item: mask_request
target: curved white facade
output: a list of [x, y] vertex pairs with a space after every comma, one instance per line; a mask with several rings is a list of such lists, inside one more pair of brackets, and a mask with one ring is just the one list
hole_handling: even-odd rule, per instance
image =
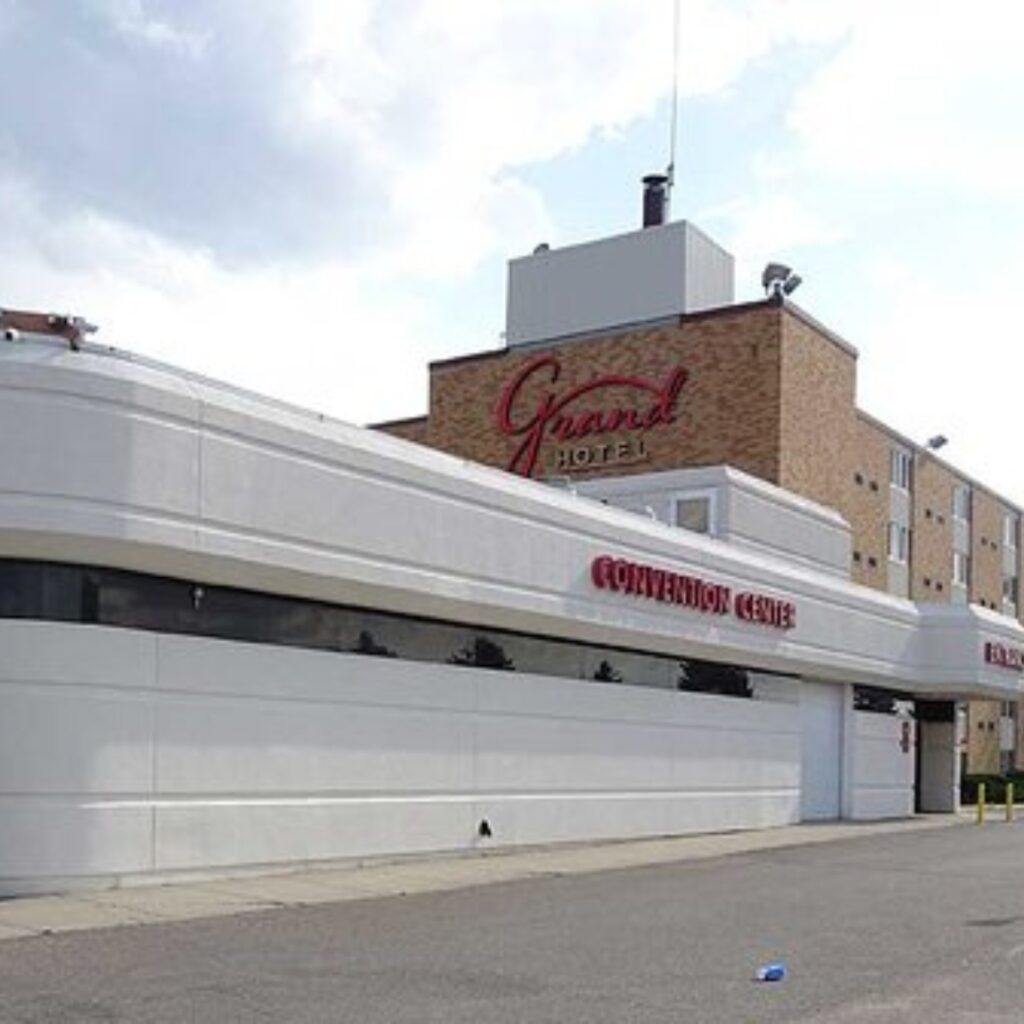
[[[0, 557], [98, 565], [581, 641], [728, 662], [843, 684], [862, 683], [929, 695], [1017, 697], [1020, 676], [984, 662], [985, 643], [1022, 646], [1024, 631], [1009, 619], [974, 608], [914, 605], [742, 547], [678, 531], [573, 495], [125, 357], [29, 339], [0, 346]], [[15, 891], [150, 874], [475, 845], [478, 820], [493, 820], [498, 843], [784, 823], [799, 815], [801, 749], [798, 694], [762, 703], [411, 663], [92, 626], [0, 620], [0, 889]], [[797, 608], [796, 627], [783, 631], [597, 589], [590, 578], [590, 562], [602, 553], [785, 598]], [[853, 813], [860, 767], [845, 765], [843, 808]], [[846, 761], [857, 744], [849, 717]]]

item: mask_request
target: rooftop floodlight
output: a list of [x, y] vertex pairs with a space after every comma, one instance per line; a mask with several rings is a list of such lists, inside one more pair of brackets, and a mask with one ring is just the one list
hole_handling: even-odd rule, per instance
[[773, 285], [777, 282], [781, 285], [790, 275], [792, 272], [791, 268], [783, 264], [773, 262], [766, 265], [762, 274], [762, 285], [766, 291], [770, 291]]
[[949, 442], [946, 436], [939, 434], [928, 439], [927, 444], [927, 448], [932, 451], [936, 451], [945, 446]]
[[780, 299], [783, 295], [790, 295], [800, 284], [802, 279], [792, 271], [790, 267], [784, 264], [772, 262], [766, 265], [762, 274], [761, 282], [767, 296]]

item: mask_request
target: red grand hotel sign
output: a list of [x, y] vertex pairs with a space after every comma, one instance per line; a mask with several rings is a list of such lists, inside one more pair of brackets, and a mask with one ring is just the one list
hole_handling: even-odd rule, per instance
[[[660, 381], [634, 376], [612, 374], [595, 377], [587, 382], [559, 391], [555, 387], [561, 374], [561, 363], [554, 356], [544, 355], [525, 363], [501, 392], [496, 411], [497, 428], [507, 436], [522, 439], [508, 463], [508, 470], [526, 476], [533, 475], [543, 442], [570, 443], [615, 434], [642, 434], [675, 422], [679, 394], [688, 377], [687, 371], [680, 367], [673, 369]], [[612, 390], [621, 395], [623, 390], [638, 394], [642, 400], [639, 407], [583, 400]], [[548, 386], [534, 407], [522, 408], [524, 387], [535, 387], [539, 381]]]

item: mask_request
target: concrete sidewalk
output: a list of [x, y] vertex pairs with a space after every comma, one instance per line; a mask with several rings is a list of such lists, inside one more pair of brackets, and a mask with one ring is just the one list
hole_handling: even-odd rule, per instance
[[0, 941], [80, 930], [212, 918], [291, 907], [441, 891], [547, 876], [589, 873], [700, 859], [860, 837], [948, 827], [965, 823], [962, 815], [936, 815], [891, 822], [805, 824], [765, 830], [595, 844], [500, 850], [451, 857], [325, 866], [217, 880], [99, 890], [60, 896], [24, 897], [0, 901]]

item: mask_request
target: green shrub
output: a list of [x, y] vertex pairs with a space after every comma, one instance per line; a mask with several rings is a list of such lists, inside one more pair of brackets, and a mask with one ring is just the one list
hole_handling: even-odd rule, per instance
[[977, 803], [979, 783], [984, 782], [986, 789], [986, 803], [991, 804], [1005, 804], [1006, 798], [1006, 785], [1009, 781], [1014, 783], [1014, 803], [1024, 803], [1024, 772], [1016, 771], [1005, 776], [993, 775], [972, 775], [963, 777], [961, 783], [961, 800], [963, 804], [973, 805]]

